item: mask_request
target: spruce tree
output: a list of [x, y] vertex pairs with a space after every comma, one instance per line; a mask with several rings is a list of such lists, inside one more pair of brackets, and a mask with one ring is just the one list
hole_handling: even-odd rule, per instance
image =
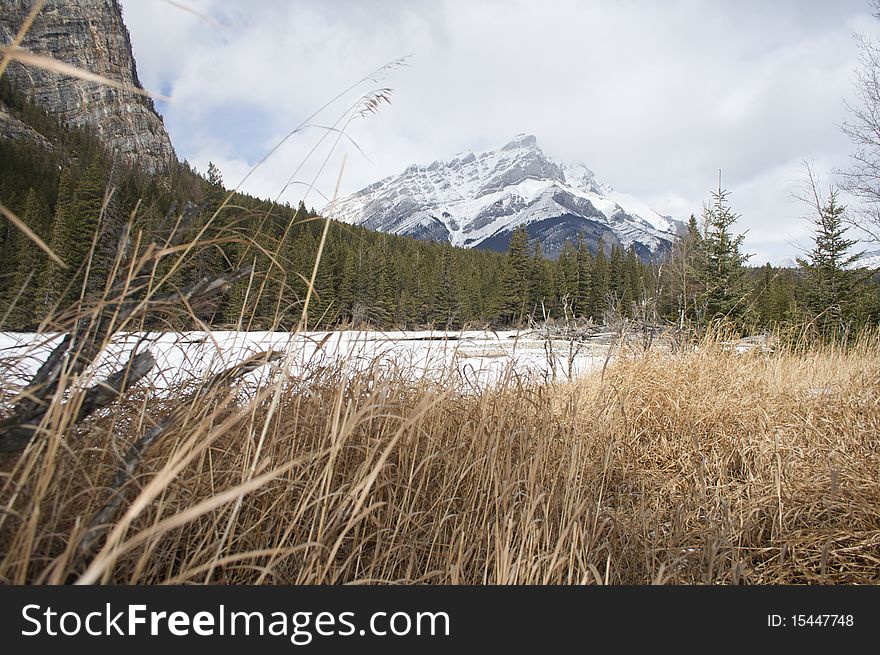
[[550, 310], [548, 306], [551, 302], [553, 294], [554, 282], [552, 276], [552, 270], [547, 259], [543, 256], [543, 251], [540, 241], [536, 239], [534, 243], [533, 253], [531, 258], [529, 278], [530, 282], [530, 300], [528, 307], [529, 313], [536, 312], [536, 319], [543, 319], [542, 313]]
[[453, 259], [454, 254], [451, 246], [444, 244], [441, 251], [436, 272], [435, 289], [432, 305], [432, 323], [439, 328], [448, 328], [457, 315], [457, 289]]
[[617, 244], [612, 244], [609, 261], [609, 270], [610, 290], [613, 298], [618, 301], [622, 300], [625, 292], [626, 282], [623, 264], [623, 257], [622, 248]]
[[700, 303], [706, 319], [724, 318], [735, 321], [741, 317], [746, 308], [745, 298], [747, 294], [744, 273], [744, 265], [749, 256], [740, 250], [745, 234], [734, 235], [731, 229], [740, 216], [731, 211], [728, 202], [729, 192], [721, 188], [719, 179], [719, 189], [713, 193], [711, 205], [705, 208], [703, 213], [704, 229], [700, 255], [697, 261], [697, 277], [701, 285]]
[[[36, 309], [39, 290], [39, 281], [43, 275], [48, 259], [40, 248], [29, 237], [17, 231], [11, 235], [12, 250], [16, 254], [10, 280], [3, 296], [3, 311], [9, 309], [8, 327], [18, 330], [35, 328], [41, 317]], [[26, 197], [24, 208], [21, 218], [41, 239], [46, 240], [49, 229], [50, 217], [48, 208], [34, 189], [30, 188]]]
[[573, 310], [577, 303], [579, 280], [578, 253], [571, 241], [567, 239], [564, 243], [557, 261], [557, 270], [556, 283], [558, 303], [561, 308], [562, 302], [567, 302], [569, 307]]
[[862, 258], [862, 253], [848, 254], [858, 240], [846, 238], [846, 228], [843, 223], [846, 207], [838, 203], [836, 190], [832, 189], [825, 204], [817, 207], [817, 214], [812, 220], [814, 231], [814, 245], [805, 258], [797, 258], [798, 263], [810, 282], [807, 305], [813, 315], [819, 317], [819, 324], [823, 332], [827, 333], [845, 328], [846, 324], [854, 319], [859, 282], [866, 277], [851, 268]]
[[597, 321], [603, 321], [605, 312], [609, 306], [608, 302], [610, 293], [610, 272], [606, 255], [604, 242], [600, 239], [594, 260], [591, 275], [590, 315]]
[[623, 264], [624, 274], [625, 279], [624, 283], [625, 287], [623, 297], [626, 301], [628, 307], [633, 307], [637, 306], [641, 303], [644, 293], [644, 281], [642, 275], [642, 265], [636, 253], [634, 246], [630, 246]]
[[[70, 301], [79, 295], [81, 286], [85, 281], [85, 290], [88, 295], [93, 295], [104, 286], [106, 271], [100, 270], [99, 262], [93, 259], [86, 261], [92, 254], [93, 243], [97, 246], [96, 234], [100, 227], [106, 187], [106, 173], [101, 157], [95, 157], [89, 166], [77, 180], [71, 201], [53, 226], [53, 244], [57, 247], [55, 251], [68, 266], [70, 270], [61, 272], [56, 269], [61, 278], [56, 280], [53, 288], [57, 291], [62, 288], [73, 278], [74, 282], [64, 300]], [[80, 269], [74, 278], [70, 276]]]
[[210, 210], [214, 211], [222, 204], [227, 194], [220, 169], [213, 163], [213, 162], [209, 162], [205, 178], [208, 184], [206, 196], [206, 201]]
[[68, 169], [64, 169], [60, 178], [49, 246], [67, 266], [66, 270], [50, 261], [44, 270], [37, 301], [41, 315], [45, 315], [56, 303], [62, 300], [61, 296], [76, 273], [80, 263], [75, 252], [69, 246], [74, 221], [74, 182]]
[[531, 260], [529, 250], [529, 239], [525, 228], [516, 228], [512, 233], [502, 280], [502, 296], [501, 319], [507, 323], [520, 324], [529, 313]]
[[575, 308], [576, 315], [583, 317], [589, 316], [591, 309], [592, 287], [592, 278], [593, 260], [586, 242], [582, 234], [580, 235], [577, 250], [578, 281]]
[[369, 316], [372, 322], [380, 326], [388, 324], [395, 309], [394, 296], [394, 286], [392, 280], [391, 262], [389, 257], [385, 235], [380, 235], [378, 247], [373, 249], [373, 256], [369, 268], [367, 290], [369, 301]]

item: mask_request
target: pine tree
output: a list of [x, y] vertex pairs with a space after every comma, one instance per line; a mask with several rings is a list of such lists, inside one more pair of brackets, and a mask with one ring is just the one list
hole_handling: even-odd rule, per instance
[[771, 291], [776, 275], [771, 264], [767, 262], [760, 270], [756, 281], [753, 287], [753, 298], [750, 304], [752, 314], [754, 318], [755, 327], [759, 328], [772, 325], [777, 320], [774, 316], [772, 301], [771, 296]]
[[573, 309], [577, 303], [579, 280], [578, 252], [570, 240], [565, 240], [557, 261], [558, 272], [556, 277], [557, 301], [560, 306], [565, 300]]
[[209, 162], [205, 178], [208, 184], [208, 188], [206, 196], [206, 200], [211, 211], [215, 211], [225, 199], [227, 194], [220, 169], [212, 162]]
[[610, 272], [606, 255], [604, 242], [600, 239], [594, 260], [591, 275], [590, 315], [597, 321], [603, 321], [605, 312], [609, 306], [608, 302], [610, 293]]
[[741, 317], [746, 308], [744, 301], [747, 293], [744, 276], [744, 265], [749, 256], [740, 251], [745, 234], [734, 235], [731, 230], [739, 216], [731, 211], [727, 199], [730, 193], [721, 188], [719, 179], [719, 189], [712, 194], [712, 204], [703, 210], [704, 234], [697, 264], [697, 278], [701, 285], [700, 303], [705, 317], [710, 320], [723, 317], [735, 321]]
[[630, 246], [623, 264], [624, 274], [625, 279], [624, 282], [625, 288], [623, 296], [627, 303], [627, 307], [636, 307], [641, 303], [644, 293], [644, 281], [642, 275], [642, 265], [637, 256], [634, 246]]
[[583, 317], [590, 315], [591, 310], [592, 286], [592, 278], [593, 260], [583, 235], [579, 235], [577, 251], [578, 281], [575, 308], [576, 315]]
[[502, 298], [501, 317], [503, 321], [519, 325], [529, 313], [531, 260], [529, 250], [528, 234], [524, 228], [517, 228], [512, 233], [502, 280]]
[[617, 301], [622, 300], [624, 296], [626, 283], [623, 267], [623, 255], [621, 247], [617, 244], [612, 244], [610, 253], [609, 264], [609, 270], [610, 290], [613, 298]]
[[455, 272], [453, 260], [454, 253], [451, 246], [444, 244], [439, 258], [435, 282], [435, 291], [432, 306], [432, 322], [439, 328], [445, 328], [449, 327], [458, 314]]
[[534, 243], [533, 253], [531, 258], [529, 275], [530, 285], [530, 300], [528, 306], [529, 313], [535, 312], [538, 319], [543, 318], [542, 313], [549, 311], [548, 305], [552, 300], [554, 284], [551, 268], [548, 261], [544, 256], [540, 241], [536, 239]]
[[[38, 282], [43, 275], [48, 258], [32, 240], [17, 230], [11, 237], [12, 250], [15, 254], [14, 265], [9, 283], [3, 296], [3, 310], [9, 309], [8, 327], [18, 330], [35, 328], [40, 320], [39, 312], [35, 311], [38, 297]], [[21, 218], [39, 237], [45, 240], [49, 231], [50, 217], [48, 208], [34, 189], [30, 188], [26, 197], [24, 208]]]
[[67, 300], [61, 296], [67, 288], [72, 294], [74, 278], [88, 246], [77, 242], [82, 240], [78, 228], [78, 224], [75, 214], [75, 182], [69, 170], [65, 169], [61, 174], [49, 245], [67, 266], [66, 270], [50, 262], [45, 269], [39, 290], [38, 303], [41, 314], [45, 314], [54, 304]]
[[373, 250], [373, 255], [369, 267], [367, 290], [369, 301], [369, 318], [379, 326], [388, 324], [395, 308], [392, 278], [386, 236], [380, 235], [378, 247]]
[[837, 203], [837, 191], [832, 189], [825, 204], [817, 207], [817, 214], [812, 220], [814, 228], [814, 245], [805, 259], [798, 258], [798, 264], [806, 274], [810, 284], [807, 300], [808, 309], [819, 318], [819, 324], [823, 332], [827, 333], [845, 328], [846, 324], [853, 320], [859, 282], [865, 277], [852, 269], [863, 253], [847, 254], [858, 240], [846, 238], [846, 229], [843, 224], [846, 207]]

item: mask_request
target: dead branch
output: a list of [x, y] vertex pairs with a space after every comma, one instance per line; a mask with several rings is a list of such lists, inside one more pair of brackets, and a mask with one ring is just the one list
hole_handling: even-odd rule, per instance
[[[63, 372], [71, 379], [81, 374], [96, 361], [115, 333], [133, 321], [145, 316], [166, 311], [178, 311], [181, 306], [196, 308], [225, 291], [237, 281], [252, 274], [250, 266], [211, 277], [204, 277], [189, 286], [152, 299], [146, 294], [159, 263], [169, 247], [178, 243], [183, 237], [186, 227], [200, 210], [198, 206], [188, 202], [161, 244], [154, 240], [136, 261], [131, 250], [130, 230], [124, 230], [120, 238], [117, 273], [97, 311], [78, 320], [72, 329], [53, 350], [34, 376], [7, 418], [0, 422], [0, 452], [21, 452], [32, 439], [50, 404], [50, 399], [56, 394]], [[127, 387], [143, 377], [152, 367], [155, 361], [149, 353], [134, 356], [125, 367], [88, 391], [75, 421], [79, 422], [94, 410], [111, 402]], [[166, 224], [170, 222], [171, 212], [165, 218]]]
[[191, 402], [177, 404], [174, 410], [132, 444], [122, 461], [121, 465], [110, 484], [109, 490], [110, 496], [90, 521], [77, 548], [77, 558], [82, 562], [91, 556], [97, 544], [110, 528], [124, 497], [124, 489], [140, 467], [145, 454], [151, 446], [159, 441], [173, 427], [187, 415], [192, 404], [200, 404], [211, 396], [214, 392], [225, 389], [239, 378], [267, 364], [277, 361], [283, 357], [283, 353], [279, 351], [266, 351], [255, 355], [215, 375], [197, 391]]
[[[111, 375], [105, 380], [97, 383], [86, 391], [73, 423], [80, 422], [95, 411], [112, 403], [147, 374], [155, 364], [155, 358], [148, 350], [140, 353], [132, 354], [126, 365]], [[0, 424], [0, 452], [16, 452], [24, 449], [37, 431], [45, 413], [45, 405], [34, 405], [28, 417], [14, 416]], [[36, 399], [26, 398], [29, 403], [34, 403]]]

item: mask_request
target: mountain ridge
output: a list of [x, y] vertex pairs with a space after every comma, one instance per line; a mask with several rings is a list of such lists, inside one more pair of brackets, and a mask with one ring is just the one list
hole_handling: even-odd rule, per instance
[[401, 174], [389, 176], [327, 206], [324, 210], [338, 220], [385, 232], [448, 243], [452, 245], [504, 251], [515, 228], [524, 227], [532, 239], [538, 239], [547, 257], [556, 258], [566, 240], [575, 241], [582, 235], [594, 253], [600, 244], [633, 247], [642, 259], [649, 260], [667, 251], [684, 224], [653, 210], [628, 195], [616, 192], [582, 163], [558, 163], [543, 152], [533, 134], [519, 134], [500, 148], [479, 153], [466, 151], [445, 162], [437, 160], [427, 165], [411, 164]]

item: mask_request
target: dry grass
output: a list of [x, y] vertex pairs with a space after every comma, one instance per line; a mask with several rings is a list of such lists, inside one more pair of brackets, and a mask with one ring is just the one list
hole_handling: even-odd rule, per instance
[[[384, 367], [353, 374], [342, 362], [335, 368], [315, 366], [295, 379], [280, 373], [242, 404], [229, 379], [202, 380], [161, 395], [135, 386], [81, 422], [77, 420], [86, 398], [78, 360], [92, 361], [115, 333], [142, 329], [147, 315], [162, 312], [241, 277], [204, 280], [187, 291], [169, 289], [171, 276], [204, 242], [204, 230], [190, 243], [141, 241], [133, 212], [105, 298], [50, 316], [43, 324], [76, 335], [51, 381], [17, 396], [37, 435], [23, 451], [0, 455], [0, 581], [7, 583], [440, 583], [467, 584], [688, 583], [880, 583], [880, 348], [875, 334], [845, 349], [826, 347], [737, 355], [716, 334], [691, 351], [640, 353], [615, 358], [605, 370], [571, 384], [524, 384], [516, 375], [481, 393], [465, 395]], [[348, 124], [388, 99], [388, 89], [377, 89], [345, 109], [320, 140], [341, 139]], [[5, 46], [0, 71], [10, 58], [59, 69], [57, 63]], [[383, 71], [385, 66], [330, 101], [284, 138], [269, 154], [333, 103]], [[2, 413], [17, 390], [0, 374]], [[307, 309], [321, 253], [315, 261], [300, 328], [309, 324]], [[180, 257], [162, 276], [156, 272], [160, 258]], [[210, 226], [232, 198], [232, 192], [207, 221]], [[133, 444], [143, 444], [143, 456], [131, 457]], [[87, 72], [64, 69], [69, 74], [91, 80]], [[21, 27], [20, 42], [38, 8]], [[258, 238], [225, 234], [233, 241]], [[115, 388], [124, 390], [124, 369]], [[120, 476], [123, 463], [133, 474]]]
[[131, 393], [119, 407], [68, 431], [59, 427], [24, 453], [2, 461], [0, 577], [4, 582], [225, 583], [442, 583], [464, 584], [683, 583], [880, 583], [880, 354], [874, 337], [844, 351], [828, 347], [806, 352], [732, 354], [711, 337], [694, 352], [622, 356], [601, 372], [572, 384], [522, 386], [513, 378], [495, 389], [468, 396], [378, 370], [360, 374], [316, 368], [302, 379], [278, 379], [248, 404], [234, 404], [224, 388], [200, 400], [147, 456], [143, 471], [126, 487], [124, 509], [95, 556], [85, 561], [75, 554], [86, 524], [108, 497], [108, 485], [128, 444], [183, 401]]

